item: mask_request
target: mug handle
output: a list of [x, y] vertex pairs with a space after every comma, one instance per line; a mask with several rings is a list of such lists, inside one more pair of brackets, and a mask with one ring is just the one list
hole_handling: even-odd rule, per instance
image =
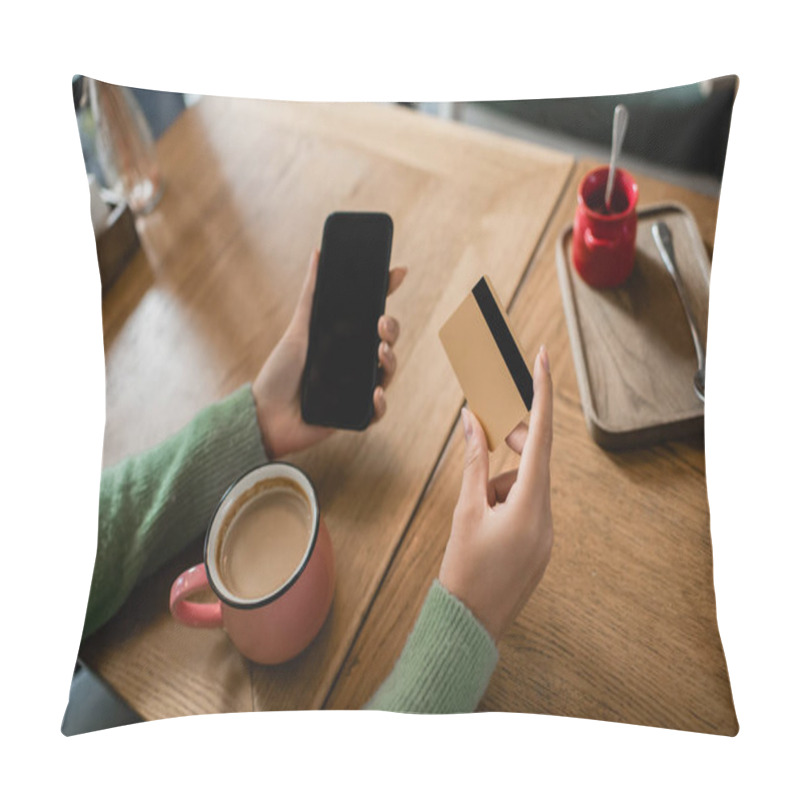
[[171, 588], [169, 605], [172, 616], [179, 622], [185, 625], [198, 628], [214, 628], [222, 626], [222, 605], [220, 600], [210, 603], [189, 602], [184, 597], [209, 586], [205, 565], [201, 563], [186, 570], [175, 580]]

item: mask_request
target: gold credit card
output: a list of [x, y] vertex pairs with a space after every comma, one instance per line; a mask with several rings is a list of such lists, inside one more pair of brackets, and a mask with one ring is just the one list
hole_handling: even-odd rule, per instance
[[440, 338], [469, 405], [484, 429], [490, 450], [494, 450], [526, 415], [530, 410], [533, 398], [532, 376], [509, 324], [508, 318], [488, 277], [484, 275], [439, 331]]

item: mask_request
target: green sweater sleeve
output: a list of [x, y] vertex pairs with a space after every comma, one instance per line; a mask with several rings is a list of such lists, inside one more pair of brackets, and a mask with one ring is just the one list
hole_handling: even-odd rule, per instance
[[[183, 429], [153, 449], [104, 470], [101, 479], [97, 551], [83, 633], [84, 638], [98, 629], [118, 611], [138, 581], [155, 571], [197, 537], [204, 534], [211, 514], [226, 488], [244, 472], [267, 461], [250, 386], [243, 386], [229, 397], [203, 410]], [[435, 580], [396, 666], [365, 708], [422, 713], [454, 713], [474, 711], [482, 697], [499, 657], [490, 635], [463, 604]]]
[[101, 479], [97, 551], [83, 633], [83, 638], [94, 632], [116, 613], [138, 581], [155, 571], [197, 537], [204, 534], [210, 517], [225, 489], [244, 472], [267, 461], [250, 386], [245, 385], [225, 399], [204, 409], [182, 430], [149, 451], [129, 458], [103, 471]]
[[437, 580], [433, 582], [415, 625], [393, 670], [365, 707], [369, 709], [418, 713], [467, 713], [475, 710], [485, 691], [498, 660], [498, 652], [490, 635], [465, 605], [445, 589]]

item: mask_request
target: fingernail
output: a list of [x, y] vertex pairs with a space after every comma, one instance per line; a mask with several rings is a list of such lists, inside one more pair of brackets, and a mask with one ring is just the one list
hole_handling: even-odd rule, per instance
[[550, 373], [550, 368], [549, 357], [546, 349], [544, 345], [541, 345], [539, 353], [543, 365], [549, 376]]
[[472, 432], [472, 426], [470, 417], [467, 413], [466, 408], [462, 408], [461, 413], [462, 421], [464, 430], [465, 437], [468, 441], [471, 436]]

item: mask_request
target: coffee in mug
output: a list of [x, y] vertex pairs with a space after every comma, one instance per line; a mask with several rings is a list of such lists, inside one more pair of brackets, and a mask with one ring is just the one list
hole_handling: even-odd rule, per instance
[[235, 596], [247, 599], [255, 599], [271, 594], [287, 582], [302, 562], [310, 540], [312, 531], [312, 513], [306, 498], [288, 481], [274, 479], [260, 482], [239, 498], [223, 524], [224, 530], [218, 538], [217, 564], [220, 582]]
[[[171, 613], [180, 623], [196, 627], [223, 627], [236, 647], [251, 660], [265, 664], [281, 663], [297, 655], [313, 640], [327, 617], [332, 602], [334, 579], [333, 549], [327, 528], [321, 518], [314, 488], [305, 473], [290, 464], [272, 463], [253, 470], [235, 482], [224, 495], [211, 521], [205, 543], [204, 562], [183, 573], [173, 584], [170, 600]], [[197, 603], [188, 599], [194, 592], [209, 585], [219, 599], [213, 603]]]

